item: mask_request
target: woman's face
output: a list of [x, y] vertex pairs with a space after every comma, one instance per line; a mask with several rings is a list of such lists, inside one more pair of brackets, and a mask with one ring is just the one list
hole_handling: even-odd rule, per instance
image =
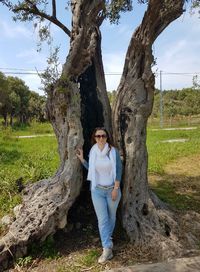
[[105, 144], [107, 140], [107, 135], [105, 131], [103, 130], [97, 130], [95, 134], [95, 139], [97, 143], [98, 145], [98, 143], [101, 144]]

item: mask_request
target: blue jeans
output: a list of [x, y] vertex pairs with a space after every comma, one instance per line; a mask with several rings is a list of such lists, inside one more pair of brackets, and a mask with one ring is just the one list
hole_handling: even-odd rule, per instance
[[96, 187], [95, 189], [91, 191], [92, 199], [92, 200], [97, 217], [98, 221], [98, 226], [100, 234], [101, 241], [103, 248], [111, 248], [112, 246], [112, 241], [111, 236], [112, 236], [115, 225], [116, 219], [116, 213], [119, 202], [121, 197], [121, 192], [119, 188], [118, 191], [118, 196], [116, 200], [114, 201], [112, 200], [111, 195], [113, 188], [108, 189], [104, 189]]

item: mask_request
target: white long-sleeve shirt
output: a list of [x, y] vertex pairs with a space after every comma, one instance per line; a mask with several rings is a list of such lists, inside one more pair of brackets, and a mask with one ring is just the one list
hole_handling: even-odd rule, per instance
[[114, 182], [112, 176], [112, 165], [111, 161], [107, 155], [105, 156], [97, 156], [95, 164], [96, 178], [96, 184], [99, 185], [105, 186], [109, 186], [113, 185]]

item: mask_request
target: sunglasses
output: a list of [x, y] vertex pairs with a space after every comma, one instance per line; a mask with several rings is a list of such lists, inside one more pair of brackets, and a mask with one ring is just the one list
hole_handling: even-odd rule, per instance
[[103, 134], [104, 135], [95, 135], [95, 138], [99, 138], [97, 139], [103, 138], [107, 138], [107, 135]]

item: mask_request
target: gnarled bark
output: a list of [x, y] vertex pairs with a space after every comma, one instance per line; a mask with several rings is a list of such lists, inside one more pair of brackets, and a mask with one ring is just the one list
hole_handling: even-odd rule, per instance
[[155, 40], [158, 36], [168, 25], [182, 14], [184, 1], [180, 0], [176, 1], [168, 0], [164, 1], [152, 0], [148, 4], [148, 8], [145, 14], [142, 22], [133, 35], [126, 55], [126, 59], [122, 77], [118, 90], [113, 116], [113, 129], [115, 137], [115, 141], [124, 157], [123, 195], [122, 208], [122, 217], [123, 225], [130, 239], [133, 243], [149, 247], [157, 254], [158, 258], [167, 258], [171, 256], [182, 254], [183, 247], [179, 240], [179, 226], [176, 220], [176, 215], [172, 212], [158, 200], [154, 194], [149, 192], [147, 172], [148, 166], [148, 157], [146, 145], [146, 130], [148, 118], [152, 111], [154, 92], [154, 75], [151, 70], [151, 65], [153, 64], [152, 45]]
[[[57, 229], [66, 227], [67, 221], [67, 215], [70, 208], [79, 194], [82, 183], [82, 176], [81, 165], [75, 154], [76, 148], [84, 143], [83, 138], [82, 123], [85, 119], [87, 112], [83, 109], [88, 109], [91, 103], [98, 104], [100, 108], [105, 110], [98, 110], [94, 107], [90, 113], [95, 117], [95, 122], [86, 124], [84, 134], [84, 138], [95, 126], [99, 125], [99, 120], [101, 120], [101, 125], [109, 126], [111, 122], [110, 117], [110, 107], [108, 101], [103, 97], [106, 95], [105, 82], [102, 65], [100, 48], [101, 39], [99, 29], [99, 13], [103, 6], [103, 1], [72, 1], [73, 23], [71, 35], [71, 44], [70, 51], [65, 64], [62, 75], [53, 89], [48, 91], [48, 101], [47, 105], [49, 118], [53, 126], [58, 143], [58, 149], [60, 157], [60, 165], [58, 170], [52, 178], [40, 181], [27, 187], [24, 192], [22, 207], [17, 217], [10, 227], [8, 232], [0, 241], [0, 271], [6, 268], [17, 258], [23, 256], [27, 253], [27, 248], [30, 243], [35, 240], [44, 240], [49, 234], [53, 234]], [[92, 88], [88, 88], [87, 80], [93, 81]], [[93, 94], [93, 100], [87, 103], [88, 99]], [[78, 89], [78, 81], [80, 85]]]
[[[75, 149], [85, 141], [84, 150], [88, 153], [90, 134], [94, 127], [103, 125], [112, 132], [110, 113], [111, 112], [106, 92], [100, 46], [101, 39], [98, 25], [103, 21], [102, 11], [105, 0], [72, 0], [73, 21], [72, 25], [70, 49], [61, 77], [54, 88], [49, 91], [48, 102], [48, 114], [57, 138], [60, 158], [60, 166], [54, 177], [47, 180], [43, 180], [26, 188], [24, 192], [23, 204], [20, 212], [10, 227], [8, 232], [0, 241], [0, 271], [7, 267], [11, 261], [26, 254], [28, 245], [34, 240], [43, 240], [50, 234], [54, 233], [57, 229], [65, 227], [67, 220], [67, 215], [70, 208], [79, 194], [82, 183], [81, 165], [75, 155]], [[181, 240], [179, 223], [176, 219], [176, 215], [151, 192], [148, 187], [147, 168], [148, 158], [146, 146], [146, 128], [147, 120], [152, 110], [154, 90], [154, 76], [151, 70], [151, 66], [153, 62], [152, 45], [159, 34], [164, 30], [166, 26], [181, 15], [183, 11], [183, 0], [171, 1], [149, 0], [148, 7], [141, 25], [133, 35], [128, 49], [122, 78], [119, 87], [113, 115], [114, 138], [124, 158], [124, 164], [122, 212], [122, 220], [131, 242], [145, 246], [155, 251], [159, 259], [182, 254], [183, 245], [180, 241], [194, 242], [195, 238], [193, 234]], [[187, 225], [191, 217], [182, 217], [183, 225]], [[199, 216], [194, 215], [194, 219]]]

